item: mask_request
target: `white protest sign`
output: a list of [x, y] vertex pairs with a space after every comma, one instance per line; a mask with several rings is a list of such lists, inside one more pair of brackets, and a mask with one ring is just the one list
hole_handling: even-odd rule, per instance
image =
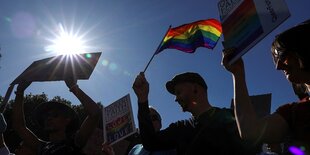
[[105, 142], [107, 142], [111, 145], [131, 135], [136, 132], [136, 128], [135, 125], [134, 120], [131, 103], [129, 94], [127, 94], [127, 95], [114, 102], [108, 106], [103, 108], [103, 116], [104, 134]]
[[274, 29], [288, 18], [290, 15], [288, 8], [284, 0], [219, 0], [218, 7], [222, 24], [224, 39], [223, 44], [224, 48], [236, 48], [236, 53], [232, 53], [230, 60], [230, 64], [237, 60]]

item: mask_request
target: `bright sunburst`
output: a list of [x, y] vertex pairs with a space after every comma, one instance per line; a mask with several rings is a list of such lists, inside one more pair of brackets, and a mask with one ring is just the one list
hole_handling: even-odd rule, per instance
[[52, 44], [45, 47], [45, 50], [48, 51], [53, 52], [59, 55], [68, 54], [73, 54], [84, 53], [86, 48], [85, 42], [83, 40], [81, 35], [80, 37], [77, 33], [69, 32], [66, 31], [60, 23], [59, 26], [59, 34], [57, 34], [55, 35], [55, 39], [52, 39], [50, 40]]

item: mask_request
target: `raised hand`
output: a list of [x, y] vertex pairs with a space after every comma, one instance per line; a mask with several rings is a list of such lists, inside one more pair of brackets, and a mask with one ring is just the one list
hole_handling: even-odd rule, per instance
[[145, 77], [144, 73], [142, 72], [140, 72], [140, 73], [136, 78], [134, 82], [132, 87], [138, 99], [138, 102], [146, 102], [148, 100], [149, 88], [149, 84]]
[[19, 93], [23, 93], [26, 89], [32, 82], [20, 82], [22, 83], [18, 84], [17, 88], [17, 92]]
[[102, 146], [102, 151], [108, 155], [115, 155], [113, 147], [106, 143], [103, 143]]
[[234, 64], [229, 64], [229, 62], [228, 61], [231, 56], [234, 51], [235, 53], [235, 48], [227, 48], [229, 49], [224, 49], [223, 52], [222, 60], [222, 64], [226, 70], [227, 70], [233, 74], [244, 73], [244, 66], [242, 58], [240, 58], [233, 63]]
[[72, 77], [65, 79], [65, 82], [68, 88], [70, 89], [77, 84], [77, 79], [73, 77]]

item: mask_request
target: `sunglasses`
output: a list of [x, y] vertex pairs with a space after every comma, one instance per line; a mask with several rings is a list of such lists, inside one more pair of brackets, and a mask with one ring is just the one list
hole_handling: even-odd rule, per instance
[[151, 121], [161, 121], [161, 120], [160, 116], [156, 115], [150, 115]]
[[286, 59], [287, 55], [287, 51], [283, 50], [274, 49], [274, 51], [272, 53], [273, 59], [275, 64], [276, 64], [280, 61], [284, 61]]

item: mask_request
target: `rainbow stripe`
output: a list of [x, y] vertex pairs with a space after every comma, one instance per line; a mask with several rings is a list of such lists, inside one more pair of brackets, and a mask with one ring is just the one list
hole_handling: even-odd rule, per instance
[[194, 53], [197, 47], [205, 47], [211, 49], [212, 49], [216, 46], [217, 42], [220, 37], [222, 30], [221, 24], [218, 20], [214, 19], [208, 19], [206, 20], [202, 20], [187, 24], [182, 25], [174, 28], [170, 28], [167, 33], [158, 49], [155, 53], [156, 55], [165, 49], [176, 49], [185, 52], [190, 53]]
[[[224, 42], [224, 46], [225, 48], [230, 47], [234, 47], [238, 50], [235, 51], [240, 51], [244, 50], [247, 46], [254, 42], [262, 33], [263, 35], [263, 28], [259, 18], [259, 16], [256, 9], [255, 4], [252, 0], [244, 0], [246, 1], [242, 2], [240, 6], [224, 21], [223, 22], [222, 27], [223, 25]], [[232, 56], [239, 54], [238, 52], [235, 52]]]

